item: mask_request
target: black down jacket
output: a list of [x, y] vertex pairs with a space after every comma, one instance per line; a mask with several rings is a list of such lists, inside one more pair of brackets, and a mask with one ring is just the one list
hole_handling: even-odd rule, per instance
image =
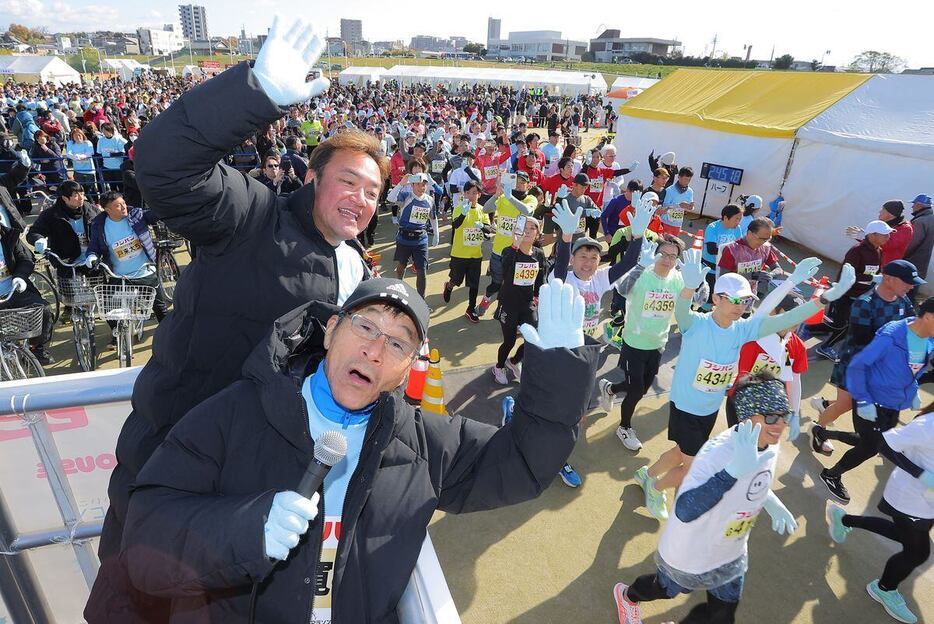
[[[264, 522], [276, 492], [295, 488], [314, 453], [300, 387], [319, 362], [324, 319], [333, 311], [312, 303], [278, 321], [267, 342], [258, 346], [244, 366], [244, 378], [197, 406], [175, 427], [139, 474], [128, 512], [122, 555], [135, 585], [148, 594], [172, 598], [172, 624], [246, 621], [253, 582], [260, 582], [255, 611], [257, 623], [308, 623], [322, 538], [322, 510], [288, 560], [275, 566], [264, 554]], [[513, 420], [502, 429], [463, 418], [425, 414], [405, 402], [400, 390], [382, 394], [369, 420], [359, 464], [350, 481], [343, 509], [341, 534], [333, 571], [332, 620], [335, 624], [396, 623], [396, 607], [413, 569], [434, 510], [456, 513], [486, 510], [536, 498], [555, 478], [575, 444], [579, 421], [587, 406], [594, 377], [598, 346], [543, 350], [528, 344]]]

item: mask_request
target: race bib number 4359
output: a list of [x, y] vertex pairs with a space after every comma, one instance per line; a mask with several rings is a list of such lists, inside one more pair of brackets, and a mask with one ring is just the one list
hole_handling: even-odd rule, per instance
[[674, 309], [675, 302], [673, 293], [666, 291], [650, 291], [646, 293], [643, 307], [642, 316], [646, 318], [657, 319], [661, 319], [670, 317]]
[[693, 387], [700, 392], [713, 393], [723, 392], [731, 385], [737, 370], [737, 365], [735, 362], [728, 364], [719, 364], [702, 358], [695, 373], [693, 383]]

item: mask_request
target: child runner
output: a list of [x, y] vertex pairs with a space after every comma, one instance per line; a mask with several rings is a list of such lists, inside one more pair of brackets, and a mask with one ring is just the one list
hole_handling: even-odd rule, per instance
[[[755, 299], [747, 279], [735, 273], [723, 273], [715, 282], [713, 299], [714, 307], [711, 313], [699, 314], [690, 310], [695, 290], [702, 284], [709, 269], [701, 266], [701, 251], [692, 249], [684, 252], [684, 261], [679, 263], [685, 287], [675, 303], [675, 317], [682, 335], [682, 345], [672, 384], [668, 436], [675, 444], [650, 467], [639, 468], [635, 478], [645, 492], [647, 508], [654, 517], [664, 521], [668, 516], [665, 489], [678, 487], [690, 467], [694, 457], [707, 440], [714, 425], [723, 397], [735, 378], [739, 351], [745, 343], [799, 324], [846, 291], [855, 279], [852, 266], [845, 265], [840, 281], [821, 296], [820, 300], [814, 300], [783, 314], [761, 318], [742, 318]], [[806, 258], [797, 265], [789, 280], [794, 286], [813, 276], [820, 264], [817, 258]]]
[[468, 306], [464, 316], [472, 323], [479, 323], [479, 318], [475, 311], [479, 287], [483, 255], [482, 246], [486, 233], [490, 232], [489, 219], [478, 202], [481, 190], [480, 184], [470, 180], [464, 184], [462, 195], [464, 201], [454, 207], [452, 224], [453, 234], [449, 279], [445, 282], [442, 295], [445, 303], [449, 303], [453, 289], [465, 281], [469, 291]]
[[629, 586], [618, 582], [613, 591], [621, 624], [642, 624], [639, 603], [668, 598], [698, 590], [707, 590], [707, 602], [694, 607], [683, 622], [734, 623], [748, 564], [748, 538], [761, 510], [765, 509], [771, 519], [772, 529], [780, 534], [794, 532], [798, 526], [795, 518], [771, 490], [780, 439], [790, 413], [784, 383], [764, 374], [743, 378], [732, 397], [740, 424], [706, 442], [686, 475], [675, 502], [674, 515], [665, 526], [655, 555], [656, 573], [640, 576]]
[[899, 543], [903, 549], [886, 561], [881, 577], [870, 582], [866, 588], [872, 598], [883, 605], [884, 609], [896, 620], [910, 624], [917, 622], [918, 618], [910, 611], [898, 589], [899, 584], [928, 559], [931, 547], [929, 534], [934, 522], [934, 413], [934, 403], [924, 408], [924, 413], [905, 426], [889, 430], [882, 434], [881, 452], [896, 465], [888, 480], [878, 507], [881, 512], [889, 516], [892, 520], [871, 516], [847, 515], [843, 508], [831, 501], [827, 503], [826, 517], [831, 538], [837, 543], [843, 543], [854, 528], [866, 530]]

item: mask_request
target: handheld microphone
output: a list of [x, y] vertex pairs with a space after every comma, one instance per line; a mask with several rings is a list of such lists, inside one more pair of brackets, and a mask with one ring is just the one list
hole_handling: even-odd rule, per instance
[[338, 431], [331, 430], [325, 432], [315, 441], [314, 452], [314, 458], [309, 464], [296, 491], [302, 496], [309, 499], [319, 489], [330, 469], [345, 458], [347, 451], [347, 441], [344, 435]]

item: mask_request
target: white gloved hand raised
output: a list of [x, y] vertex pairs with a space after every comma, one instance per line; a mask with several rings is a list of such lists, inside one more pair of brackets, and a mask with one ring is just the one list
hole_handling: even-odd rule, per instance
[[312, 25], [298, 18], [284, 17], [276, 14], [270, 32], [255, 61], [253, 71], [265, 93], [276, 105], [285, 106], [306, 101], [326, 91], [331, 83], [323, 76], [306, 83], [306, 77], [320, 56], [324, 46], [324, 41], [315, 31]]
[[640, 162], [641, 161], [635, 160], [628, 165], [627, 169], [631, 172], [635, 171], [639, 166]]
[[571, 235], [577, 230], [583, 211], [583, 207], [579, 205], [576, 211], [571, 211], [566, 200], [562, 200], [560, 204], [556, 204], [554, 208], [552, 220], [561, 230], [562, 235]]
[[658, 257], [656, 251], [658, 246], [657, 242], [653, 242], [643, 238], [640, 253], [638, 261], [638, 265], [646, 269], [653, 267]]
[[762, 427], [761, 423], [753, 425], [752, 420], [744, 420], [732, 431], [733, 449], [733, 455], [724, 470], [737, 480], [756, 469], [761, 464], [769, 460], [775, 455], [775, 451], [769, 449], [759, 454], [758, 447], [758, 440]]
[[789, 277], [794, 284], [799, 284], [811, 278], [815, 275], [821, 264], [821, 261], [815, 257], [804, 258], [800, 263], [798, 263]]
[[644, 200], [640, 194], [637, 201], [635, 193], [633, 195], [634, 209], [634, 213], [630, 221], [630, 230], [633, 238], [642, 237], [657, 209], [657, 208], [652, 202]]
[[538, 313], [539, 319], [537, 328], [526, 323], [519, 328], [526, 342], [533, 344], [544, 350], [552, 348], [575, 348], [584, 345], [583, 324], [585, 307], [583, 298], [578, 293], [574, 287], [557, 279], [552, 279], [541, 287], [539, 295]]
[[847, 262], [842, 269], [840, 279], [829, 289], [822, 296], [829, 301], [834, 301], [840, 298], [850, 290], [856, 280], [855, 271], [854, 267]]
[[703, 267], [701, 260], [701, 250], [692, 249], [688, 249], [683, 252], [683, 260], [678, 260], [678, 267], [681, 272], [685, 288], [696, 290], [704, 281], [707, 274], [712, 270], [708, 267]]
[[556, 191], [555, 195], [558, 199], [562, 199], [566, 198], [569, 194], [569, 190], [567, 186], [563, 185]]

